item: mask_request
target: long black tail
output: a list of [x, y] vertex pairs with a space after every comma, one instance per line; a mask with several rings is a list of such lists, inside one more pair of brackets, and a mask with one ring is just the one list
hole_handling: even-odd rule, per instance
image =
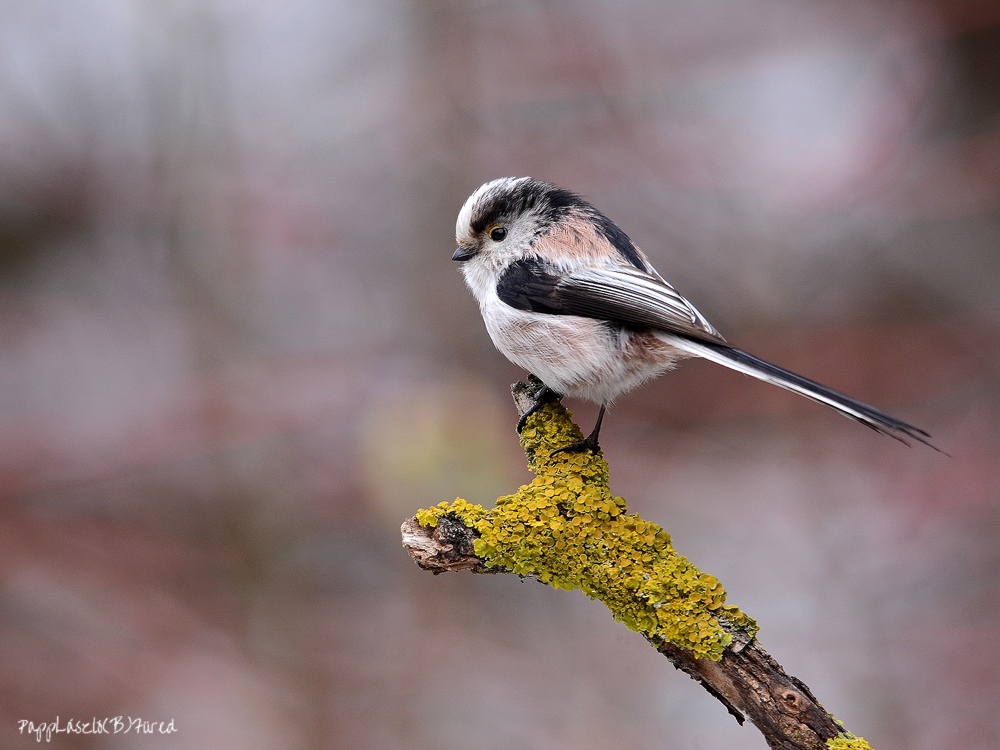
[[930, 435], [925, 431], [862, 402], [740, 350], [725, 345], [702, 341], [685, 340], [682, 346], [692, 354], [705, 358], [738, 371], [789, 390], [832, 408], [842, 414], [876, 431], [909, 445], [908, 440], [915, 440], [939, 452], [945, 453], [928, 441]]

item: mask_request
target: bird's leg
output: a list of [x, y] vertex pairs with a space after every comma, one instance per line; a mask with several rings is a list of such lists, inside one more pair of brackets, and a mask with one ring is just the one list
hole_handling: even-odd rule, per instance
[[561, 401], [562, 395], [554, 391], [539, 380], [533, 376], [529, 376], [529, 384], [533, 379], [541, 384], [541, 388], [536, 391], [534, 395], [534, 401], [530, 407], [520, 416], [516, 428], [519, 435], [522, 431], [528, 417], [535, 413], [549, 403]]
[[602, 403], [596, 423], [592, 431], [584, 440], [559, 448], [552, 452], [552, 455], [562, 452], [582, 452], [588, 450], [595, 454], [601, 452], [598, 440], [599, 433], [607, 405]]

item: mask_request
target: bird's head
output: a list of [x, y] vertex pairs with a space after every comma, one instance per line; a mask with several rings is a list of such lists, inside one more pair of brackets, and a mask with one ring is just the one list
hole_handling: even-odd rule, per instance
[[529, 255], [536, 240], [575, 208], [586, 206], [585, 201], [575, 194], [545, 182], [526, 177], [516, 178], [508, 177], [487, 182], [472, 193], [460, 210], [456, 225], [456, 239], [458, 247], [452, 257], [456, 261], [465, 262], [477, 259], [499, 265]]

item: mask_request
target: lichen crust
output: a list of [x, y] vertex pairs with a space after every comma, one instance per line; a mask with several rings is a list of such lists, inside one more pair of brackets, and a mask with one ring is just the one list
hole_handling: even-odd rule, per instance
[[850, 733], [844, 732], [833, 738], [827, 739], [826, 746], [832, 750], [872, 750], [871, 746], [861, 737], [857, 737]]
[[489, 567], [498, 567], [522, 576], [531, 576], [557, 589], [581, 589], [589, 598], [602, 600], [616, 619], [655, 642], [666, 641], [691, 652], [696, 657], [719, 661], [733, 638], [719, 620], [752, 636], [757, 632], [756, 623], [736, 607], [726, 604], [726, 593], [716, 577], [702, 572], [673, 548], [669, 534], [659, 526], [627, 511], [626, 500], [611, 493], [607, 463], [601, 455], [588, 452], [555, 452], [558, 447], [578, 441], [583, 437], [562, 404], [550, 403], [529, 418], [520, 436], [534, 479], [513, 494], [499, 498], [491, 511], [460, 499], [417, 512], [416, 517], [422, 526], [435, 526], [439, 518], [448, 514], [478, 532], [473, 551]]

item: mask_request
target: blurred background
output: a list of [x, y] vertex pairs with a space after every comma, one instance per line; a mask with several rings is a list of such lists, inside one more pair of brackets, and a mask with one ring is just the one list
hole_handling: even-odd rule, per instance
[[[586, 597], [503, 576], [427, 576], [401, 550], [398, 525], [420, 507], [458, 496], [489, 504], [527, 479], [507, 387], [522, 374], [495, 351], [451, 257], [456, 212], [471, 190], [492, 177], [529, 174], [579, 191], [614, 218], [731, 342], [926, 427], [951, 458], [886, 439], [809, 402], [706, 363], [693, 362], [617, 403], [601, 434], [616, 493], [672, 533], [677, 549], [724, 582], [732, 601], [760, 620], [762, 644], [845, 724], [880, 750], [981, 749], [1000, 747], [1000, 4], [986, 0], [535, 0], [291, 0], [4, 0], [0, 19], [0, 746], [34, 747], [18, 723], [125, 716], [176, 723], [174, 735], [52, 736], [52, 748], [765, 748], [763, 739]], [[597, 409], [568, 402], [588, 430]]]

